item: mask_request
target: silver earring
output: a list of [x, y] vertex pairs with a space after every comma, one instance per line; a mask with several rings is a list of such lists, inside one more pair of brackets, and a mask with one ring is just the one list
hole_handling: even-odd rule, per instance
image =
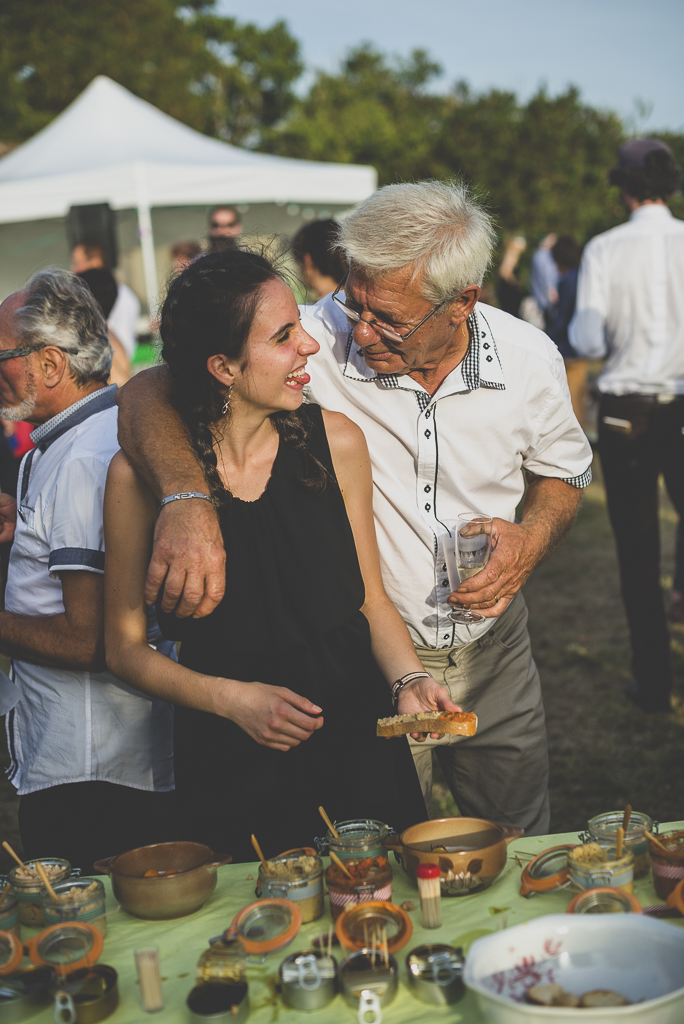
[[226, 399], [222, 408], [222, 415], [226, 415], [227, 412], [230, 406], [231, 400], [231, 395], [233, 384], [231, 384], [228, 389], [228, 393], [227, 394]]

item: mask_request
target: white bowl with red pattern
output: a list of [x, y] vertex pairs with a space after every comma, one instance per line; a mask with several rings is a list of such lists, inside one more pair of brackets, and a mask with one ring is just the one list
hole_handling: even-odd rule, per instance
[[[541, 917], [476, 940], [468, 953], [463, 977], [467, 986], [473, 990], [484, 1018], [493, 1024], [553, 1024], [573, 1020], [586, 1024], [623, 1020], [629, 1024], [684, 1024], [684, 930], [679, 925], [634, 914], [576, 915], [557, 914]], [[596, 989], [612, 990], [630, 1000], [631, 1005], [599, 1008], [546, 1007], [533, 1005], [526, 1001], [526, 991], [530, 986], [553, 983], [578, 996]]]

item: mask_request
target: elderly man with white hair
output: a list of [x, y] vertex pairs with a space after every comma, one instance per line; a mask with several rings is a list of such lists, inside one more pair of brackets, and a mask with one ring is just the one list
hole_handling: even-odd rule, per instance
[[[479, 729], [474, 737], [413, 738], [414, 757], [429, 811], [434, 747], [461, 812], [521, 827], [531, 835], [549, 831], [547, 746], [540, 681], [531, 653], [522, 583], [569, 530], [590, 475], [591, 450], [572, 412], [562, 359], [548, 337], [527, 323], [477, 302], [495, 238], [490, 218], [463, 186], [456, 183], [423, 182], [384, 187], [364, 201], [342, 222], [340, 242], [350, 270], [333, 295], [302, 311], [302, 323], [322, 348], [311, 360], [310, 398], [324, 408], [344, 412], [364, 430], [373, 464], [375, 520], [386, 590], [406, 622], [426, 672], [447, 688], [456, 704], [479, 715]], [[163, 607], [180, 615], [208, 615], [230, 583], [215, 515], [208, 501], [170, 500], [159, 514], [146, 595], [151, 604], [164, 582]], [[208, 489], [170, 402], [164, 370], [154, 370], [131, 381], [121, 394], [120, 442], [160, 499], [198, 497]], [[451, 593], [442, 546], [446, 523], [467, 511], [492, 516], [493, 553], [486, 567]], [[477, 624], [459, 625], [448, 616], [454, 605], [466, 606], [482, 615]], [[268, 643], [268, 580], [264, 580], [264, 643]], [[402, 689], [402, 709], [407, 712], [412, 680]], [[302, 524], [302, 558], [306, 558], [306, 524]], [[335, 587], [335, 579], [320, 579], [320, 588]], [[515, 510], [524, 497], [520, 523]]]
[[[173, 709], [169, 705], [139, 693], [104, 670], [103, 501], [108, 464], [117, 450], [116, 385], [107, 386], [113, 356], [106, 323], [86, 283], [61, 269], [40, 272], [0, 305], [0, 417], [11, 420], [27, 420], [36, 426], [31, 435], [36, 446], [24, 457], [19, 476], [17, 503], [8, 495], [0, 495], [0, 541], [12, 540], [4, 611], [0, 613], [0, 650], [12, 656], [12, 679], [17, 692], [8, 699], [5, 686], [6, 725], [11, 764], [8, 776], [20, 794], [19, 829], [26, 858], [47, 853], [67, 858], [74, 866], [91, 872], [94, 860], [144, 844], [175, 837], [172, 750]], [[153, 617], [148, 618], [148, 639], [167, 655], [174, 647], [162, 639]]]

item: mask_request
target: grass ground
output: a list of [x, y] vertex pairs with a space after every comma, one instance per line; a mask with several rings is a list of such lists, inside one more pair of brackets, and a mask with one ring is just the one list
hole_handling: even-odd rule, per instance
[[[675, 689], [673, 713], [666, 715], [645, 715], [624, 699], [623, 689], [630, 676], [629, 642], [619, 592], [616, 556], [601, 483], [599, 478], [587, 489], [577, 523], [561, 547], [535, 572], [525, 587], [534, 654], [541, 674], [547, 717], [551, 766], [551, 831], [564, 831], [584, 827], [588, 818], [602, 811], [623, 807], [626, 802], [662, 821], [684, 818], [684, 627], [671, 628]], [[18, 802], [13, 788], [0, 773], [0, 836], [20, 851], [16, 815]], [[670, 589], [676, 519], [673, 511], [663, 494], [661, 521], [663, 544], [663, 585]], [[433, 815], [453, 813], [454, 804], [436, 765]], [[0, 870], [6, 870], [11, 863], [4, 851], [0, 849]], [[8, 760], [2, 730], [0, 761], [5, 767]]]

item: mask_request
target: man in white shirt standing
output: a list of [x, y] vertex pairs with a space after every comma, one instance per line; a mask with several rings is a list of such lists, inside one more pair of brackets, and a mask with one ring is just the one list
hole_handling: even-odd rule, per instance
[[[69, 272], [42, 271], [0, 305], [0, 416], [12, 420], [27, 420], [36, 426], [31, 435], [36, 446], [24, 458], [18, 479], [17, 506], [8, 495], [0, 495], [0, 541], [12, 541], [4, 611], [0, 613], [0, 650], [12, 656], [12, 680], [17, 688], [16, 701], [6, 720], [11, 765], [8, 776], [20, 794], [19, 825], [25, 856], [32, 858], [50, 852], [89, 872], [96, 859], [152, 842], [173, 838], [172, 707], [135, 691], [105, 670], [103, 587], [103, 495], [109, 462], [117, 450], [116, 385], [107, 386], [112, 356], [106, 323], [87, 285]], [[173, 646], [162, 640], [153, 617], [148, 622], [148, 641], [169, 655]]]
[[[531, 653], [526, 606], [519, 589], [536, 564], [559, 542], [571, 525], [590, 474], [591, 450], [572, 412], [562, 358], [549, 338], [528, 323], [476, 301], [491, 255], [494, 233], [489, 217], [461, 185], [436, 182], [390, 185], [371, 195], [342, 222], [341, 244], [351, 268], [334, 293], [302, 311], [302, 324], [322, 347], [310, 361], [310, 401], [346, 414], [364, 430], [373, 466], [374, 514], [385, 587], [407, 624], [426, 671], [442, 684], [456, 704], [479, 715], [478, 733], [472, 738], [447, 737], [414, 744], [414, 757], [428, 809], [431, 803], [432, 747], [437, 753], [462, 814], [522, 827], [532, 835], [549, 832], [548, 771], [545, 725], [539, 677]], [[214, 512], [208, 501], [175, 501], [165, 506], [158, 520], [147, 594], [150, 602], [165, 579], [163, 607], [185, 614], [208, 615], [231, 581]], [[120, 435], [121, 445], [161, 499], [178, 492], [207, 491], [178, 415], [169, 404], [165, 368], [144, 372], [125, 386], [121, 396]], [[451, 593], [442, 548], [446, 522], [467, 511], [494, 516], [495, 549], [486, 568]], [[482, 612], [485, 620], [473, 626], [455, 625], [448, 613], [459, 602]], [[402, 689], [402, 709], [407, 713], [412, 689], [413, 681]], [[515, 509], [525, 495], [522, 522], [515, 523]], [[335, 587], [335, 579], [320, 579], [321, 587]], [[268, 615], [264, 616], [264, 640], [268, 643]], [[306, 550], [306, 523], [302, 523], [302, 545]]]
[[679, 185], [681, 173], [667, 144], [645, 137], [624, 144], [610, 182], [620, 188], [630, 220], [590, 240], [581, 262], [576, 310], [569, 332], [571, 343], [584, 358], [607, 360], [597, 383], [602, 395], [599, 412], [599, 445], [609, 513], [617, 544], [623, 597], [631, 636], [633, 679], [627, 694], [643, 710], [662, 713], [670, 710], [671, 675], [668, 632], [660, 580], [660, 550], [658, 508], [658, 483], [661, 473], [680, 518], [684, 513], [684, 222], [674, 219], [666, 204]]

